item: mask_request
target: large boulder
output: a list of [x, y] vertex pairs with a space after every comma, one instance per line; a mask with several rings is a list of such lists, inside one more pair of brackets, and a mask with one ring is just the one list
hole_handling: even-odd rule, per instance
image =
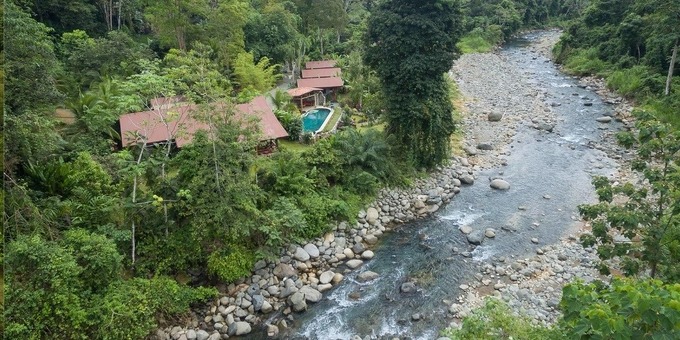
[[252, 331], [250, 323], [239, 321], [231, 324], [228, 328], [228, 332], [227, 332], [229, 336], [235, 336], [248, 334]]
[[503, 116], [503, 113], [497, 112], [492, 112], [487, 115], [488, 121], [493, 122], [497, 122], [501, 120]]
[[334, 272], [329, 270], [329, 271], [324, 272], [320, 275], [319, 280], [320, 283], [322, 284], [326, 284], [331, 282], [335, 274]]
[[379, 276], [380, 275], [372, 271], [366, 271], [361, 273], [357, 276], [357, 280], [360, 282], [366, 282], [371, 281], [378, 278]]
[[485, 236], [484, 237], [484, 233], [480, 230], [476, 230], [471, 232], [471, 233], [467, 235], [467, 239], [470, 244], [476, 245], [480, 245], [483, 241]]
[[370, 207], [372, 208], [368, 208], [366, 212], [366, 221], [373, 225], [375, 225], [377, 222], [379, 217], [379, 213], [377, 209]]
[[304, 249], [308, 254], [311, 258], [315, 258], [319, 257], [320, 252], [316, 245], [310, 243], [306, 245], [305, 244]]
[[304, 249], [300, 247], [297, 247], [294, 254], [294, 257], [296, 260], [304, 262], [310, 259], [310, 254]]
[[499, 190], [507, 190], [510, 188], [510, 184], [506, 181], [501, 179], [495, 179], [491, 181], [490, 186], [491, 188]]
[[306, 302], [305, 296], [302, 292], [297, 292], [288, 297], [288, 304], [292, 307], [295, 312], [300, 312], [306, 310], [307, 307]]
[[201, 329], [196, 332], [196, 340], [207, 340], [210, 335], [207, 331]]
[[358, 259], [355, 259], [347, 261], [346, 265], [351, 269], [354, 269], [362, 265], [363, 263], [363, 261]]
[[417, 288], [414, 282], [409, 282], [411, 281], [403, 283], [400, 287], [400, 291], [403, 293], [412, 293], [416, 292]]
[[280, 279], [293, 276], [296, 275], [296, 272], [292, 265], [284, 263], [280, 263], [273, 269], [273, 274]]
[[306, 301], [314, 303], [319, 302], [322, 298], [322, 294], [317, 290], [309, 286], [304, 286], [298, 291], [303, 294], [304, 294], [305, 298]]

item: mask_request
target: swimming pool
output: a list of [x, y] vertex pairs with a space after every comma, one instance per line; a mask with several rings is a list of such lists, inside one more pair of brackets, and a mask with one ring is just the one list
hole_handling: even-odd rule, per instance
[[311, 110], [306, 113], [302, 118], [303, 126], [303, 132], [310, 132], [315, 133], [322, 129], [332, 110], [328, 108], [323, 107], [319, 107]]

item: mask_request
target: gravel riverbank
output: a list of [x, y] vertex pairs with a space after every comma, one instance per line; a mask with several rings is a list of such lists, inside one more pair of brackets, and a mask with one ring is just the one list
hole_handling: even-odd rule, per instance
[[[505, 165], [507, 157], [511, 151], [510, 144], [518, 129], [524, 126], [552, 133], [555, 124], [560, 118], [555, 115], [554, 108], [562, 104], [552, 101], [544, 89], [532, 82], [527, 71], [518, 69], [498, 53], [463, 55], [455, 64], [452, 74], [465, 98], [465, 113], [466, 151], [475, 171]], [[482, 305], [484, 297], [492, 295], [505, 300], [514, 312], [528, 316], [536, 323], [551, 324], [561, 316], [558, 307], [563, 286], [578, 278], [586, 282], [602, 278], [595, 267], [598, 260], [595, 250], [591, 248], [584, 249], [578, 241], [580, 234], [589, 233], [589, 225], [575, 216], [571, 218], [578, 222], [578, 227], [574, 228], [557, 243], [538, 247], [535, 255], [519, 258], [496, 256], [480, 263], [474, 279], [460, 286], [461, 294], [450, 305], [451, 327], [459, 327], [461, 319], [473, 309]], [[634, 106], [606, 88], [604, 81], [593, 77], [579, 78], [578, 87], [596, 92], [606, 104], [612, 106], [613, 114], [610, 118], [599, 118], [598, 123], [611, 120], [621, 122], [624, 129], [632, 126], [631, 111]], [[611, 178], [620, 181], [636, 181], [635, 176], [627, 168], [631, 154], [617, 146], [612, 132], [607, 131], [601, 140], [589, 147], [603, 151], [609, 158], [617, 160], [619, 166]], [[550, 51], [559, 38], [560, 31], [548, 31], [530, 45], [529, 49], [534, 60], [550, 62]], [[575, 221], [565, 221], [565, 225], [571, 224]]]

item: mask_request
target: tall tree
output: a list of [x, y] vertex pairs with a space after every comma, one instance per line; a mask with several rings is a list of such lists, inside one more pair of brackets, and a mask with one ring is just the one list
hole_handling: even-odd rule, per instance
[[205, 16], [207, 9], [206, 3], [199, 0], [161, 0], [146, 8], [146, 17], [150, 22], [154, 31], [157, 33], [161, 42], [166, 46], [179, 48], [181, 50], [186, 50], [189, 45], [189, 36], [198, 30], [196, 19]]
[[405, 0], [390, 0], [381, 3], [370, 18], [366, 38], [365, 63], [373, 68], [381, 80], [384, 92], [387, 97], [387, 108], [388, 134], [395, 135], [410, 159], [417, 166], [433, 167], [445, 160], [450, 150], [450, 137], [454, 129], [452, 113], [453, 108], [449, 96], [448, 85], [443, 75], [451, 68], [456, 49], [455, 45], [461, 34], [461, 17], [458, 0], [429, 0], [416, 3]]

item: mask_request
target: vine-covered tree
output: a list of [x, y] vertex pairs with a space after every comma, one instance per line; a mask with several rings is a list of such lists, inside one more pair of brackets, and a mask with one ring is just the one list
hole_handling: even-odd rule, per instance
[[429, 0], [416, 3], [404, 0], [390, 0], [381, 3], [370, 18], [366, 38], [365, 62], [374, 69], [381, 80], [386, 98], [388, 134], [396, 136], [398, 143], [415, 165], [429, 167], [439, 164], [448, 156], [450, 149], [450, 137], [455, 128], [452, 115], [453, 109], [444, 75], [451, 67], [456, 51], [455, 45], [461, 33], [461, 18], [458, 0]]

